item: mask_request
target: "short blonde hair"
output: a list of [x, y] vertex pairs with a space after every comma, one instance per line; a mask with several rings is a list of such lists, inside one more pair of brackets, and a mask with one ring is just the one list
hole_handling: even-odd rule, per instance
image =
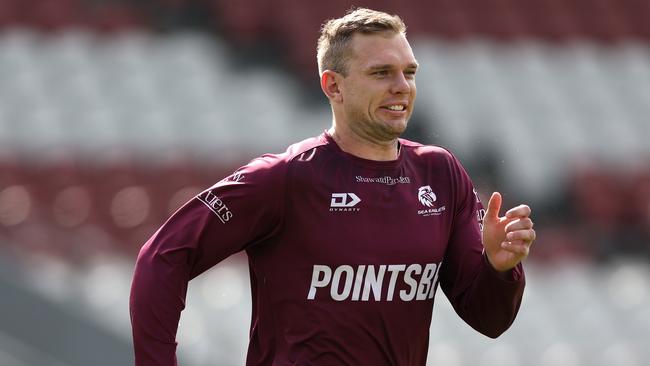
[[384, 32], [392, 32], [406, 34], [406, 26], [400, 17], [396, 15], [391, 15], [386, 13], [365, 8], [353, 8], [348, 11], [344, 17], [328, 20], [323, 24], [317, 46], [317, 57], [319, 72], [320, 75], [326, 70], [331, 70], [346, 75], [347, 71], [347, 61], [351, 58], [352, 54], [349, 48], [349, 44], [354, 33], [370, 34]]

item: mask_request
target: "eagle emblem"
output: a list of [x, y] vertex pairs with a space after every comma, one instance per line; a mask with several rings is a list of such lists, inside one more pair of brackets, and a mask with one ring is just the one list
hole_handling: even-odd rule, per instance
[[427, 207], [432, 207], [434, 202], [438, 199], [437, 198], [435, 194], [432, 190], [430, 186], [426, 185], [428, 186], [423, 186], [418, 189], [418, 198], [421, 204]]

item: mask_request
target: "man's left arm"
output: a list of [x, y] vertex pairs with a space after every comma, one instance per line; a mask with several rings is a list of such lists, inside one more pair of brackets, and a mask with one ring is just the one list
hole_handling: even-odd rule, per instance
[[510, 327], [515, 318], [520, 306], [525, 284], [525, 277], [521, 262], [528, 254], [528, 250], [534, 238], [530, 210], [527, 206], [520, 206], [508, 211], [505, 217], [498, 217], [502, 197], [497, 193], [493, 194], [486, 212], [475, 193], [471, 181], [462, 167], [458, 162], [457, 208], [448, 246], [441, 271], [441, 286], [457, 313], [464, 321], [482, 334], [493, 338], [497, 337]]

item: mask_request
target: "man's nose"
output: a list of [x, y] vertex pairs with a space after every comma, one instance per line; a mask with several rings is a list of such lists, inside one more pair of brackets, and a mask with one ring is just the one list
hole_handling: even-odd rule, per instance
[[409, 79], [407, 79], [404, 73], [397, 73], [395, 77], [391, 86], [391, 93], [396, 94], [403, 94], [410, 93], [411, 89], [411, 84]]

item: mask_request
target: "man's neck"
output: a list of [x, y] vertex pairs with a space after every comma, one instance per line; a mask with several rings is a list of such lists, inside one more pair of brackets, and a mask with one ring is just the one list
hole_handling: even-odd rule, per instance
[[338, 145], [340, 149], [350, 154], [367, 160], [384, 161], [388, 161], [397, 160], [399, 153], [399, 145], [397, 139], [386, 142], [375, 142], [357, 135], [351, 131], [346, 131], [340, 127], [332, 126], [328, 131], [328, 133]]

